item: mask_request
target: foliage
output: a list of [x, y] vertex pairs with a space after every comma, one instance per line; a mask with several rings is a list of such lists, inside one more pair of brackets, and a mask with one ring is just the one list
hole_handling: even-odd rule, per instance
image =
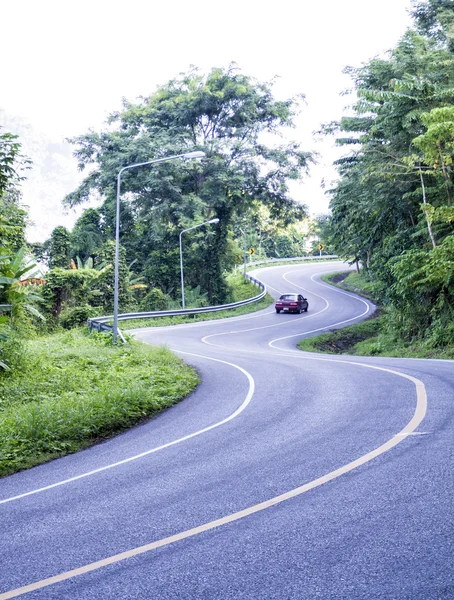
[[8, 314], [11, 324], [18, 326], [20, 321], [23, 321], [27, 315], [42, 319], [43, 317], [33, 304], [43, 299], [33, 290], [33, 286], [25, 285], [21, 285], [21, 279], [25, 275], [32, 277], [36, 264], [27, 264], [24, 259], [25, 249], [23, 248], [14, 255], [10, 256], [0, 256], [0, 312]]
[[326, 228], [327, 239], [335, 253], [352, 261], [359, 261], [371, 280], [376, 281], [389, 314], [388, 324], [399, 334], [409, 341], [416, 336], [429, 340], [437, 323], [446, 325], [452, 322], [451, 293], [448, 272], [451, 267], [451, 241], [454, 231], [454, 221], [451, 217], [454, 171], [452, 165], [454, 146], [452, 139], [454, 131], [454, 57], [452, 45], [453, 3], [447, 0], [429, 0], [414, 3], [414, 14], [418, 31], [408, 31], [386, 59], [374, 59], [357, 69], [350, 68], [346, 70], [353, 78], [358, 98], [353, 107], [353, 115], [342, 119], [335, 127], [331, 124], [326, 130], [336, 129], [339, 144], [349, 151], [337, 164], [341, 179], [331, 193], [332, 216]]
[[[360, 323], [332, 332], [313, 337], [302, 339], [298, 344], [298, 348], [305, 351], [354, 355], [359, 356], [385, 356], [452, 359], [454, 355], [454, 323], [450, 322], [444, 328], [434, 323], [431, 336], [424, 339], [405, 340], [395, 334], [394, 328], [389, 324], [392, 317], [387, 310], [385, 314], [368, 319]], [[324, 281], [334, 282], [341, 287], [379, 300], [375, 285], [357, 273], [351, 272], [339, 282], [340, 274], [332, 274], [324, 277]], [[343, 278], [348, 274], [342, 273]]]
[[412, 15], [414, 17], [416, 25], [420, 33], [442, 43], [447, 44], [451, 51], [454, 50], [454, 0], [425, 0], [427, 1], [414, 0]]
[[166, 310], [170, 301], [170, 297], [162, 292], [159, 288], [152, 288], [145, 296], [142, 301], [140, 307], [140, 311], [155, 311]]
[[48, 263], [50, 268], [69, 268], [71, 255], [71, 236], [69, 231], [63, 226], [58, 226], [52, 231], [50, 239], [46, 245], [46, 249], [48, 254]]
[[[219, 319], [239, 316], [267, 308], [275, 300], [267, 293], [261, 301], [236, 308], [224, 310], [212, 313], [203, 313], [199, 314], [174, 317], [163, 317], [147, 319], [137, 319], [124, 321], [120, 321], [120, 326], [122, 330], [134, 329], [144, 327], [163, 326]], [[238, 301], [257, 296], [259, 292], [259, 288], [247, 280], [240, 274], [231, 274], [226, 277], [228, 285], [229, 293], [227, 300], [228, 303]]]
[[[284, 127], [291, 127], [298, 112], [301, 97], [278, 102], [272, 97], [273, 83], [261, 83], [240, 73], [234, 64], [227, 69], [214, 69], [205, 76], [195, 69], [160, 87], [155, 93], [135, 104], [125, 100], [121, 111], [110, 116], [108, 130], [99, 133], [91, 132], [73, 139], [80, 168], [94, 167], [78, 189], [67, 196], [66, 203], [72, 206], [86, 201], [94, 193], [100, 193], [104, 202], [99, 212], [100, 219], [92, 212], [90, 226], [78, 226], [77, 239], [88, 230], [106, 240], [114, 237], [117, 174], [124, 166], [180, 154], [195, 149], [202, 149], [208, 158], [202, 163], [174, 160], [124, 171], [121, 180], [121, 240], [128, 261], [137, 258], [137, 270], [145, 285], [179, 296], [179, 266], [178, 237], [182, 230], [215, 217], [221, 219], [218, 225], [192, 231], [185, 239], [185, 281], [190, 288], [200, 287], [212, 304], [224, 301], [228, 293], [223, 277], [224, 271], [231, 269], [235, 262], [232, 228], [234, 219], [243, 216], [252, 204], [267, 207], [272, 218], [287, 224], [300, 218], [305, 210], [290, 198], [288, 182], [303, 175], [312, 157], [295, 143], [265, 145], [262, 139], [270, 139]], [[78, 241], [81, 256], [94, 255], [95, 246], [87, 245], [85, 250]]]
[[127, 346], [106, 345], [104, 334], [89, 335], [77, 330], [72, 331], [27, 342], [27, 362], [23, 369], [0, 375], [0, 475], [4, 475], [80, 449], [133, 425], [180, 400], [193, 390], [199, 380], [196, 372], [164, 348], [153, 348], [131, 340]]
[[[99, 256], [102, 263], [106, 265], [98, 274], [96, 281], [96, 294], [99, 300], [98, 304], [109, 312], [113, 311], [114, 295], [114, 285], [115, 243], [109, 240], [103, 245]], [[132, 295], [129, 289], [129, 271], [126, 260], [126, 250], [120, 245], [119, 252], [119, 306], [124, 312], [128, 310]]]
[[[404, 332], [407, 338], [411, 339], [420, 335], [421, 330], [430, 331], [433, 338], [434, 328], [441, 329], [445, 332], [443, 336], [438, 336], [441, 344], [454, 344], [454, 282], [454, 234], [445, 238], [441, 244], [429, 251], [421, 250], [411, 250], [396, 258], [391, 264], [391, 270], [395, 278], [395, 282], [390, 291], [395, 317], [398, 321], [399, 329]], [[446, 334], [450, 331], [451, 338]]]
[[312, 338], [305, 338], [299, 342], [297, 347], [301, 350], [305, 351], [320, 352], [331, 354], [356, 354], [357, 344], [366, 340], [376, 339], [381, 330], [383, 317], [376, 317], [355, 325], [344, 328], [337, 331], [322, 334]]
[[25, 169], [29, 168], [31, 161], [20, 154], [21, 149], [21, 145], [18, 140], [18, 136], [10, 133], [1, 131], [3, 129], [0, 125], [0, 200], [4, 198], [5, 193], [16, 189], [17, 185], [24, 177], [22, 174]]
[[20, 207], [20, 197], [19, 184], [24, 178], [23, 172], [30, 167], [30, 161], [20, 154], [21, 146], [17, 136], [7, 132], [2, 132], [0, 126], [0, 254], [3, 249], [16, 252], [25, 245], [25, 230], [27, 223], [27, 212]]
[[35, 285], [23, 285], [21, 279], [26, 275], [33, 275], [34, 264], [29, 264], [24, 258], [26, 249], [22, 249], [13, 255], [0, 255], [0, 369], [10, 370], [19, 366], [21, 362], [21, 353], [22, 349], [21, 336], [25, 335], [31, 328], [33, 319], [45, 319], [40, 311], [36, 308], [36, 304], [42, 301], [41, 296], [35, 292]]
[[102, 218], [99, 209], [87, 208], [82, 214], [76, 222], [71, 234], [71, 255], [80, 257], [84, 263], [91, 258], [94, 263], [96, 263], [101, 248], [105, 240], [104, 230], [101, 222]]
[[196, 286], [195, 288], [187, 287], [185, 285], [185, 304], [187, 308], [193, 307], [194, 308], [201, 308], [199, 307], [209, 306], [208, 298], [208, 294], [202, 292], [200, 286]]
[[27, 216], [27, 212], [21, 208], [19, 203], [20, 195], [17, 191], [8, 191], [3, 194], [3, 197], [0, 197], [0, 247], [10, 251], [15, 252], [26, 245], [25, 238], [25, 230], [28, 221]]
[[103, 273], [93, 269], [64, 269], [56, 267], [50, 270], [46, 275], [46, 283], [43, 287], [42, 291], [42, 295], [46, 302], [48, 310], [54, 318], [58, 318], [64, 307], [71, 308], [85, 304], [89, 300], [95, 305], [100, 305], [101, 301], [99, 298], [100, 294], [97, 288]]
[[90, 305], [84, 304], [86, 305], [76, 306], [63, 310], [60, 316], [60, 322], [62, 327], [66, 329], [70, 329], [76, 327], [86, 324], [89, 318], [92, 318], [98, 314], [98, 310]]

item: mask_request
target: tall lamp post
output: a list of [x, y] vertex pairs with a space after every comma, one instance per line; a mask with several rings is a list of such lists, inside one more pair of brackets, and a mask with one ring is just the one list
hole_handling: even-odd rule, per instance
[[210, 220], [199, 224], [198, 224], [187, 229], [182, 230], [179, 235], [180, 260], [181, 285], [182, 295], [182, 308], [185, 309], [184, 281], [183, 261], [182, 248], [182, 234], [189, 231], [207, 224], [214, 224], [219, 222], [219, 218], [214, 218]]
[[114, 313], [113, 336], [114, 345], [117, 343], [118, 327], [118, 315], [119, 293], [119, 245], [120, 223], [120, 199], [121, 177], [124, 171], [134, 168], [172, 160], [180, 158], [183, 159], [200, 159], [205, 157], [205, 153], [202, 151], [193, 151], [185, 153], [169, 156], [140, 163], [128, 165], [124, 167], [119, 171], [117, 179], [116, 217], [115, 253], [114, 280]]

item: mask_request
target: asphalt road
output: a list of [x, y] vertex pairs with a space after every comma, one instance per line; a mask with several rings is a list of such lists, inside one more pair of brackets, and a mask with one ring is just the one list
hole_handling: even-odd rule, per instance
[[309, 311], [300, 315], [276, 314], [272, 307], [251, 315], [220, 321], [137, 331], [137, 337], [152, 344], [166, 344], [199, 370], [204, 383], [183, 402], [141, 426], [91, 449], [0, 480], [0, 600], [22, 596], [30, 600], [181, 599], [408, 599], [437, 600], [454, 598], [454, 530], [453, 471], [454, 361], [337, 357], [302, 353], [294, 347], [303, 336], [357, 322], [373, 312], [371, 303], [320, 282], [319, 275], [345, 266], [321, 263], [267, 268], [256, 272], [272, 294], [300, 290], [309, 300]]

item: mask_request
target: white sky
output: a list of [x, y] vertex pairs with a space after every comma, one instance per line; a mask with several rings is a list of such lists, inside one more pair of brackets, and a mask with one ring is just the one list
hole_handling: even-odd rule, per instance
[[[221, 3], [214, 0], [174, 1], [139, 0], [119, 1], [95, 0], [73, 2], [58, 0], [0, 0], [0, 50], [2, 58], [0, 106], [10, 114], [22, 117], [37, 131], [59, 140], [86, 132], [90, 126], [98, 130], [109, 113], [119, 108], [122, 96], [134, 101], [140, 95], [149, 95], [159, 86], [195, 64], [205, 71], [236, 62], [244, 74], [265, 80], [280, 76], [274, 92], [279, 99], [304, 92], [308, 103], [291, 136], [303, 142], [304, 149], [321, 152], [320, 163], [306, 183], [293, 188], [294, 198], [309, 205], [312, 213], [326, 212], [328, 202], [319, 186], [322, 178], [332, 179], [334, 171], [329, 166], [334, 156], [330, 142], [316, 143], [311, 134], [321, 123], [339, 119], [349, 99], [339, 95], [351, 82], [341, 72], [346, 65], [356, 66], [394, 46], [411, 22], [407, 12], [411, 0], [318, 0], [288, 0], [280, 2], [265, 0], [233, 0]], [[63, 223], [59, 197], [52, 198], [44, 207], [33, 201], [30, 186], [24, 190], [24, 200], [30, 207], [35, 226], [34, 239], [44, 239], [57, 224]]]

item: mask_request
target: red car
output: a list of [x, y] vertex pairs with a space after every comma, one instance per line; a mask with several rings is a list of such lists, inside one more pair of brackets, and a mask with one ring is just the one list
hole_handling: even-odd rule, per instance
[[275, 302], [275, 309], [277, 313], [284, 312], [292, 312], [300, 314], [302, 311], [307, 312], [308, 308], [308, 303], [307, 299], [300, 294], [289, 293], [281, 295], [279, 299]]

